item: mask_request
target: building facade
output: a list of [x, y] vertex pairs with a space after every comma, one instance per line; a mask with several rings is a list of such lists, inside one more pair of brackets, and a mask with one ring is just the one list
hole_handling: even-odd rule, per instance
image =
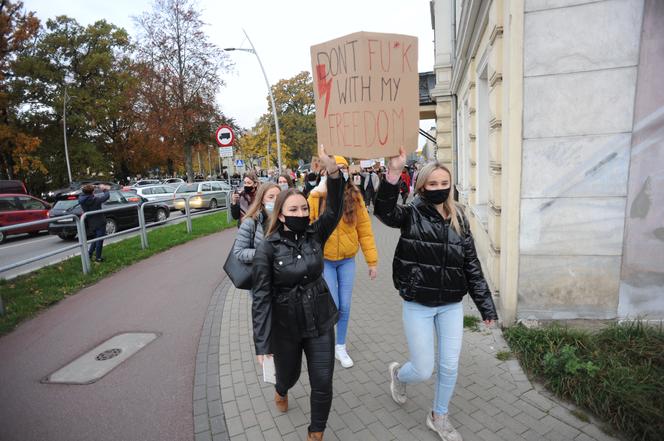
[[505, 322], [521, 319], [565, 319], [664, 318], [664, 79], [664, 2], [653, 0], [435, 0], [431, 2], [436, 52], [434, 65], [438, 159], [452, 167], [460, 201], [470, 219], [479, 254]]

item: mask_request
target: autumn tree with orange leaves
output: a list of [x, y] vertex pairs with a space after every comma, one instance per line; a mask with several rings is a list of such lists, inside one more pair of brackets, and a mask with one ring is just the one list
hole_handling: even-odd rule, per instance
[[27, 179], [33, 173], [46, 173], [46, 169], [36, 152], [40, 144], [40, 139], [25, 132], [17, 121], [17, 116], [21, 102], [21, 91], [14, 87], [14, 69], [17, 56], [28, 50], [39, 30], [39, 20], [31, 13], [24, 13], [23, 2], [14, 2], [3, 0], [0, 3], [0, 178], [9, 179]]

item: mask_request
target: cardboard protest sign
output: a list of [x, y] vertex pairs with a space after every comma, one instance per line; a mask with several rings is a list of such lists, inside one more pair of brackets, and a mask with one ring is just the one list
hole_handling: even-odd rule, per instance
[[416, 150], [419, 125], [419, 99], [418, 46], [417, 37], [395, 34], [358, 32], [311, 47], [312, 67], [314, 86], [318, 143], [324, 145], [328, 153], [363, 159], [398, 155], [401, 145], [409, 152]]
[[359, 165], [354, 164], [349, 166], [349, 173], [353, 174], [354, 173], [360, 173], [361, 171], [361, 169]]

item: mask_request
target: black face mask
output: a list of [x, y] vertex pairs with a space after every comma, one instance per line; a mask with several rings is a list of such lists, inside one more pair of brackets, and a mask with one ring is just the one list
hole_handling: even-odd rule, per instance
[[254, 186], [249, 186], [245, 185], [244, 188], [244, 192], [247, 193], [254, 193], [252, 192], [256, 189], [255, 188]]
[[450, 192], [450, 188], [445, 189], [433, 190], [424, 190], [423, 197], [429, 202], [435, 205], [440, 204], [447, 200]]
[[303, 233], [309, 225], [309, 216], [284, 216], [285, 220], [285, 224], [289, 229], [295, 233]]

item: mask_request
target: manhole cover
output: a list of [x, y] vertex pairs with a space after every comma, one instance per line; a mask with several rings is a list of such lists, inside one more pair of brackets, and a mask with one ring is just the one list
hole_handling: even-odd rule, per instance
[[90, 384], [97, 381], [116, 367], [125, 361], [158, 337], [157, 333], [123, 333], [115, 336], [87, 352], [42, 380], [43, 383], [78, 384]]
[[121, 354], [122, 350], [118, 348], [114, 348], [102, 352], [100, 353], [95, 357], [97, 361], [103, 361], [111, 359], [116, 357]]

